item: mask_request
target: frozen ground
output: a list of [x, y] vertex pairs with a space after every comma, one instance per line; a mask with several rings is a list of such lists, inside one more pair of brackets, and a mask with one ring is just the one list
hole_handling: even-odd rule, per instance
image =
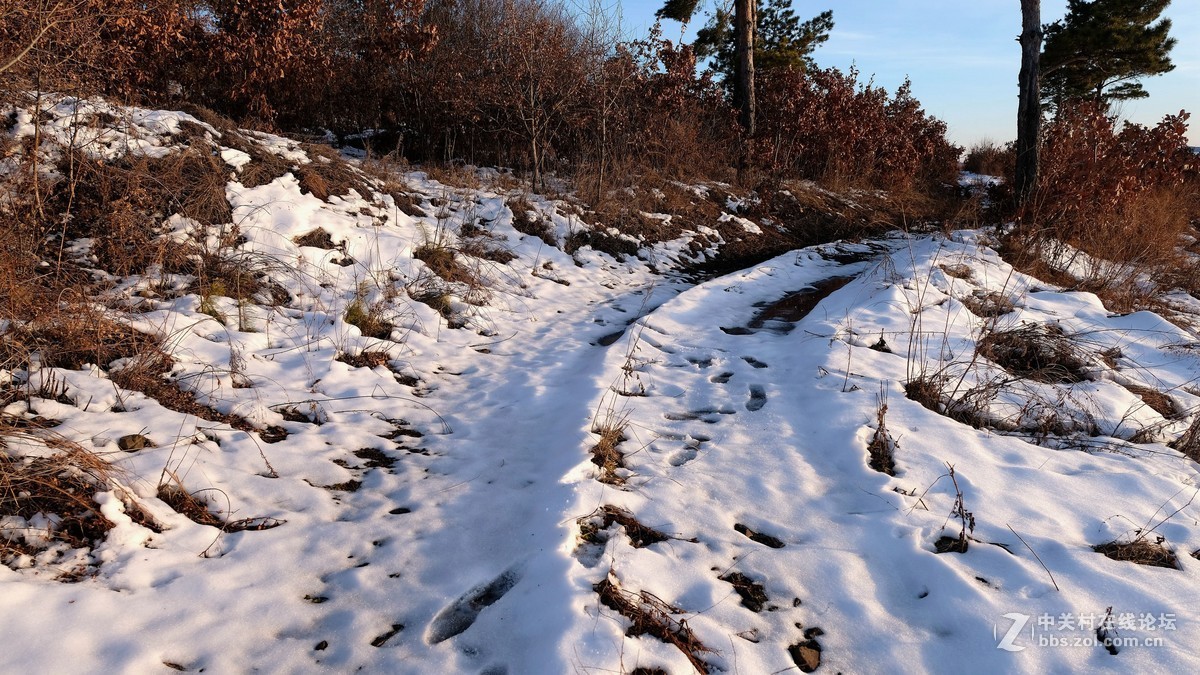
[[[5, 372], [31, 391], [64, 391], [57, 401], [32, 395], [5, 413], [62, 421], [53, 431], [106, 458], [161, 533], [130, 520], [117, 489], [96, 498], [115, 527], [94, 551], [51, 550], [0, 566], [0, 672], [375, 672], [450, 673], [778, 672], [1029, 671], [1194, 672], [1199, 656], [1196, 463], [1165, 444], [1185, 433], [1200, 402], [1200, 336], [1153, 313], [1111, 316], [1093, 294], [1063, 291], [1012, 271], [987, 245], [986, 233], [895, 237], [797, 251], [727, 276], [700, 281], [678, 272], [697, 250], [720, 245], [716, 231], [693, 232], [621, 260], [584, 246], [572, 255], [516, 230], [507, 194], [442, 185], [417, 172], [402, 178], [421, 214], [382, 194], [319, 198], [302, 192], [294, 174], [246, 189], [235, 174], [226, 191], [243, 241], [228, 254], [271, 267], [270, 278], [290, 296], [282, 305], [150, 293], [180, 280], [134, 277], [121, 280], [112, 293], [139, 302], [123, 319], [168, 339], [173, 381], [211, 408], [249, 421], [257, 432], [199, 419], [115, 386], [102, 367]], [[167, 152], [183, 115], [138, 112], [135, 127], [99, 140], [108, 152]], [[226, 521], [254, 518], [275, 528], [228, 532], [189, 520], [155, 496], [162, 481], [198, 494]], [[1166, 547], [1174, 569], [1111, 559], [1091, 548], [1114, 541]], [[429, 244], [452, 250], [476, 281], [446, 283], [412, 254]], [[559, 204], [532, 199], [560, 242], [582, 225]], [[345, 318], [355, 304], [393, 324], [384, 337], [368, 338]], [[1058, 349], [1057, 362], [1013, 356], [1005, 336]], [[171, 236], [219, 243], [222, 233], [176, 217]], [[36, 439], [11, 439], [3, 452], [22, 458], [52, 451]], [[34, 540], [46, 523], [8, 519], [5, 537]], [[299, 162], [310, 158], [287, 140], [262, 136], [263, 147]], [[894, 476], [871, 467], [872, 439], [893, 454]], [[468, 241], [515, 256], [503, 262], [464, 255]], [[62, 134], [76, 108], [67, 102], [45, 126]], [[924, 405], [905, 396], [912, 382], [931, 383]], [[325, 247], [295, 243], [319, 227], [330, 236]], [[227, 147], [221, 154], [233, 173], [249, 156]], [[152, 446], [125, 452], [116, 442], [140, 434]], [[19, 119], [13, 134], [29, 132], [32, 116]], [[1175, 298], [1185, 320], [1195, 300]]]

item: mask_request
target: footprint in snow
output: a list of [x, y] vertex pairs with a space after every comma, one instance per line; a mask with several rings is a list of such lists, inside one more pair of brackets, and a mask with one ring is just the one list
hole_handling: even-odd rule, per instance
[[745, 405], [747, 411], [757, 411], [764, 407], [767, 401], [767, 396], [764, 386], [755, 384], [749, 386], [750, 396]]
[[768, 364], [750, 356], [743, 356], [743, 360], [753, 367], [757, 369], [764, 369], [768, 367]]
[[679, 467], [684, 465], [695, 459], [698, 455], [697, 449], [690, 447], [679, 450], [672, 454], [668, 459], [668, 463], [674, 467]]
[[510, 568], [491, 581], [472, 588], [454, 602], [443, 609], [436, 615], [430, 625], [426, 638], [430, 644], [437, 644], [462, 633], [471, 627], [483, 609], [496, 603], [521, 580], [521, 570], [518, 565]]

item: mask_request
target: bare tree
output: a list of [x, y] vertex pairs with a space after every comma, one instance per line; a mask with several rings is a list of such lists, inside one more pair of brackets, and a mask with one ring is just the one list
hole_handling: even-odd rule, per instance
[[1021, 0], [1023, 30], [1019, 39], [1023, 51], [1019, 77], [1018, 129], [1016, 150], [1017, 156], [1015, 187], [1018, 201], [1022, 204], [1026, 203], [1036, 188], [1038, 176], [1041, 120], [1039, 68], [1039, 61], [1043, 36], [1041, 23], [1040, 0]]

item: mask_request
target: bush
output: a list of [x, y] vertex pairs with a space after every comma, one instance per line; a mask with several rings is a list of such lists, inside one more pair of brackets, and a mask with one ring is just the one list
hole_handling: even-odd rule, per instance
[[[1126, 296], [1133, 288], [1134, 275], [1146, 271], [1153, 277], [1169, 278], [1179, 266], [1178, 247], [1192, 220], [1199, 214], [1200, 167], [1186, 140], [1188, 114], [1170, 115], [1153, 128], [1127, 123], [1118, 131], [1114, 120], [1096, 103], [1086, 102], [1063, 107], [1045, 132], [1038, 189], [1019, 215], [1021, 224], [1007, 240], [1019, 263], [1063, 268], [1064, 259], [1079, 261], [1072, 248], [1090, 255], [1089, 264], [1073, 266], [1076, 274], [1083, 269], [1085, 287], [1100, 293], [1119, 291]], [[1126, 297], [1121, 303], [1128, 306], [1134, 301]]]
[[770, 173], [820, 181], [827, 184], [892, 189], [904, 189], [954, 181], [960, 149], [946, 139], [946, 124], [927, 115], [913, 96], [908, 81], [891, 96], [882, 88], [858, 82], [858, 72], [852, 68], [847, 74], [834, 69], [774, 72], [760, 83], [759, 134], [755, 148], [756, 162]]
[[1015, 164], [1016, 160], [1015, 143], [1010, 143], [999, 146], [989, 140], [984, 140], [971, 147], [967, 152], [963, 162], [963, 170], [974, 174], [999, 177], [1009, 179], [1015, 175]]

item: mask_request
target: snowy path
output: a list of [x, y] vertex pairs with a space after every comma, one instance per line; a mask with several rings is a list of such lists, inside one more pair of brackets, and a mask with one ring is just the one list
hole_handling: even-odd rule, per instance
[[[53, 432], [115, 466], [118, 476], [94, 500], [114, 528], [91, 550], [58, 543], [16, 555], [0, 569], [0, 672], [366, 672], [507, 675], [708, 673], [849, 672], [1198, 672], [1200, 537], [1198, 456], [1172, 448], [1200, 411], [1200, 341], [1192, 328], [1200, 299], [1171, 297], [1177, 314], [1112, 314], [1091, 294], [1057, 289], [1014, 271], [986, 244], [987, 232], [963, 232], [803, 249], [703, 283], [680, 280], [670, 271], [715, 253], [740, 221], [725, 213], [723, 231], [701, 226], [623, 259], [564, 244], [585, 228], [575, 205], [473, 188], [450, 188], [413, 172], [395, 194], [316, 198], [288, 171], [253, 188], [232, 180], [225, 189], [237, 226], [170, 218], [168, 236], [205, 245], [260, 272], [287, 299], [238, 301], [209, 287], [202, 298], [188, 278], [114, 277], [113, 316], [164, 339], [173, 363], [169, 378], [208, 414], [116, 386], [120, 363], [0, 373], [28, 388], [5, 415], [58, 422]], [[141, 112], [141, 151], [168, 154], [185, 115]], [[894, 476], [871, 469], [868, 447], [880, 424], [880, 391], [894, 447]], [[8, 460], [32, 462], [55, 454], [55, 444], [10, 432], [1, 448]], [[2, 522], [5, 537], [37, 543], [51, 528], [47, 514]], [[1100, 554], [1106, 544], [1137, 544], [1174, 561], [1158, 568]], [[256, 133], [257, 150], [295, 162], [311, 161], [295, 142]], [[205, 500], [198, 523], [160, 498], [164, 486]], [[971, 519], [967, 551], [938, 553], [938, 541], [964, 530], [954, 514]], [[1096, 628], [1110, 608], [1119, 654], [1095, 643]], [[616, 443], [597, 466], [592, 455], [607, 424]], [[280, 525], [230, 532], [213, 518]], [[392, 328], [369, 331], [351, 312], [376, 314]], [[551, 245], [514, 227], [534, 215]], [[923, 404], [905, 397], [905, 385], [932, 382]], [[137, 524], [122, 504], [134, 501], [149, 515]], [[233, 172], [250, 156], [223, 148]], [[437, 253], [468, 270], [431, 267]], [[58, 129], [68, 129], [73, 106], [61, 106]]]

